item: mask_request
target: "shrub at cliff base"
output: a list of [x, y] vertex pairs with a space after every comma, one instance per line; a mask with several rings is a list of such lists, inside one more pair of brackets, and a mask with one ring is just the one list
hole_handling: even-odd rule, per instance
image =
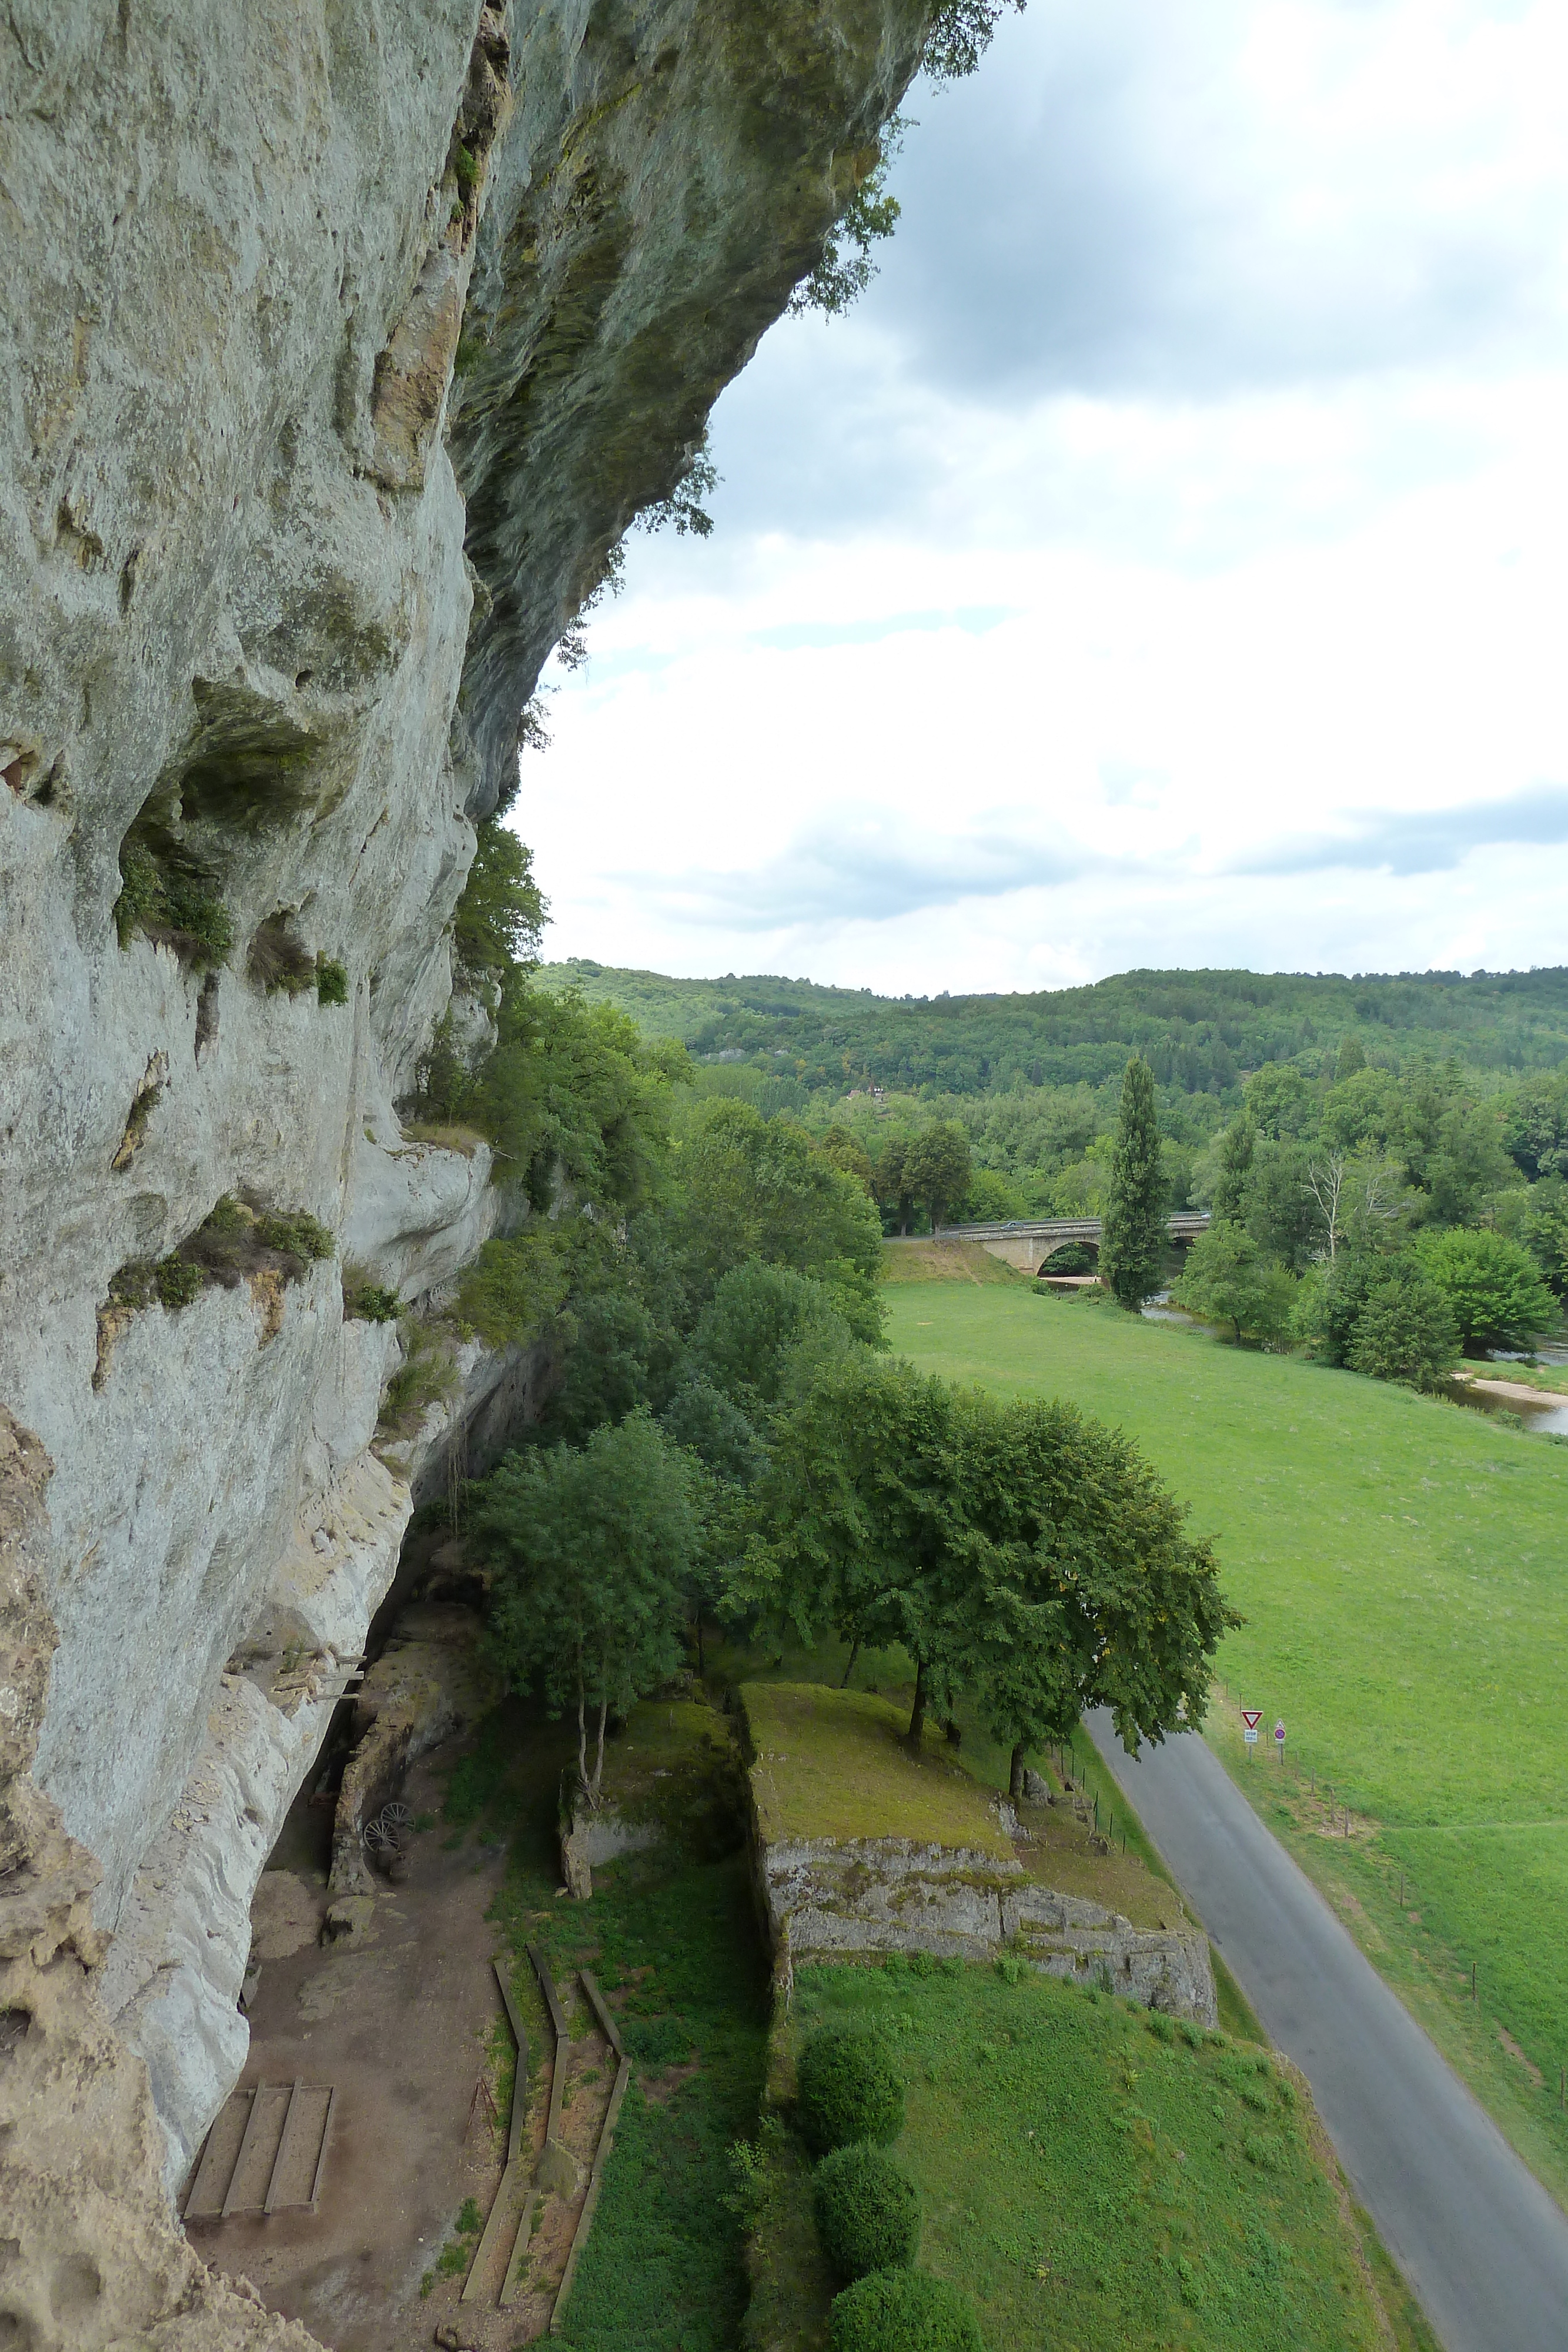
[[898, 2268], [873, 2273], [856, 2282], [835, 2297], [831, 2313], [831, 2352], [986, 2352], [974, 2305], [964, 2291], [947, 2281], [924, 2273]]
[[897, 2137], [904, 2119], [904, 2088], [886, 2046], [877, 2036], [855, 2029], [824, 2029], [806, 2042], [799, 2060], [797, 2122], [803, 2137], [818, 2156], [857, 2141], [885, 2145]]
[[819, 2168], [813, 2179], [813, 2205], [818, 2233], [825, 2253], [840, 2277], [851, 2282], [871, 2273], [905, 2269], [913, 2264], [919, 2248], [920, 2208], [918, 2192], [908, 2174], [894, 2159], [873, 2146], [856, 2142], [830, 2152]]

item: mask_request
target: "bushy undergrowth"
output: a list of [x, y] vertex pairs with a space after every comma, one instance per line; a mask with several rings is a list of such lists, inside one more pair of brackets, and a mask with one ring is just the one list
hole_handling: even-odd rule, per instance
[[888, 2046], [880, 2037], [859, 2028], [831, 2028], [812, 2035], [802, 2048], [798, 2063], [797, 2125], [809, 2147], [820, 2155], [858, 2141], [884, 2146], [898, 2137], [904, 2120], [904, 2087]]
[[867, 2273], [909, 2267], [916, 2258], [920, 2234], [919, 2193], [906, 2171], [878, 2147], [855, 2142], [830, 2152], [819, 2167], [813, 2179], [813, 2208], [822, 2248], [841, 2278], [852, 2281]]
[[972, 2298], [949, 2280], [905, 2269], [892, 2269], [865, 2276], [836, 2296], [831, 2311], [831, 2336], [832, 2352], [986, 2352]]

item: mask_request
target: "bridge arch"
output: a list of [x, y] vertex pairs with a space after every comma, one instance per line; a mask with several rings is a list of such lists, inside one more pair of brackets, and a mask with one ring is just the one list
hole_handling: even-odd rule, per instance
[[1098, 1272], [1100, 1251], [1098, 1239], [1084, 1236], [1048, 1242], [1044, 1245], [1045, 1254], [1034, 1270], [1037, 1276], [1050, 1275], [1091, 1275]]

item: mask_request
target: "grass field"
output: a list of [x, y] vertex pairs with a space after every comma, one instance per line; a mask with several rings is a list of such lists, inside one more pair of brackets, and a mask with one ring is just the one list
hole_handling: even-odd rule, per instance
[[[664, 1772], [687, 1838], [596, 1873], [591, 1904], [559, 1903], [556, 1815], [558, 1782], [575, 1739], [512, 1701], [491, 1717], [449, 1782], [446, 1816], [453, 1835], [508, 1842], [509, 1868], [494, 1914], [513, 1953], [512, 1984], [536, 2053], [546, 2045], [545, 2011], [523, 1948], [529, 1940], [544, 1948], [559, 1985], [587, 1965], [607, 1990], [627, 1990], [623, 2029], [636, 2065], [559, 2342], [577, 2352], [734, 2352], [747, 2299], [741, 2221], [729, 2204], [729, 2147], [754, 2133], [764, 2076], [770, 1983], [723, 1759], [704, 1738], [712, 1712], [683, 1704], [640, 1706], [607, 1762], [607, 1781], [631, 1794], [645, 1772]], [[535, 2058], [534, 2097], [543, 2098], [548, 2074]]]
[[[1550, 2187], [1568, 2199], [1568, 2116], [1559, 2105], [1560, 2070], [1568, 2063], [1568, 1782], [1557, 1716], [1568, 1642], [1568, 1452], [1459, 1408], [1291, 1359], [1236, 1350], [1184, 1328], [1129, 1318], [1108, 1307], [1036, 1295], [1027, 1284], [903, 1280], [888, 1291], [893, 1344], [926, 1367], [997, 1392], [1065, 1395], [1134, 1434], [1219, 1549], [1228, 1591], [1249, 1622], [1221, 1653], [1224, 1699], [1208, 1727], [1218, 1751]], [[1243, 1765], [1235, 1709], [1245, 1703], [1286, 1719], [1291, 1769]], [[1352, 1837], [1333, 1833], [1349, 1803]], [[1468, 2000], [1473, 1961], [1479, 1999]]]
[[[892, 2041], [908, 2086], [907, 2123], [894, 2151], [920, 2184], [925, 2212], [921, 2265], [960, 2281], [978, 2301], [988, 2352], [1081, 2352], [1113, 2344], [1125, 2352], [1360, 2352], [1388, 2345], [1355, 2221], [1318, 2141], [1312, 2114], [1286, 2072], [1256, 2050], [1156, 2021], [1140, 2009], [1026, 1971], [1011, 1985], [995, 1968], [953, 1963], [921, 1975], [905, 1966], [802, 1968], [789, 2030], [797, 2041], [819, 2022], [873, 2024]], [[815, 2352], [831, 2289], [811, 2245], [807, 2175], [798, 2149], [775, 2140], [773, 2193], [758, 2228], [766, 2255], [752, 2336], [791, 2352]], [[1385, 2296], [1402, 2344], [1424, 2341], [1396, 2284]]]

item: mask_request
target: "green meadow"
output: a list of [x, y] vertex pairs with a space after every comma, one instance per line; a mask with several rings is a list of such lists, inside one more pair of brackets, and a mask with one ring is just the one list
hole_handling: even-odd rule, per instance
[[[1226, 1641], [1208, 1735], [1237, 1777], [1550, 2187], [1568, 2198], [1568, 2115], [1559, 2103], [1568, 2048], [1568, 1787], [1560, 1704], [1568, 1650], [1568, 1451], [1478, 1413], [1291, 1358], [1239, 1350], [1183, 1327], [1137, 1319], [1086, 1298], [1039, 1296], [1026, 1282], [909, 1279], [895, 1244], [889, 1298], [893, 1346], [931, 1370], [993, 1391], [1066, 1396], [1134, 1434], [1219, 1549], [1228, 1591], [1248, 1622]], [[1236, 1711], [1245, 1704], [1287, 1722], [1288, 1768], [1265, 1752], [1246, 1764]]]
[[[796, 2044], [819, 2023], [869, 2025], [891, 2043], [908, 2087], [905, 2126], [893, 2151], [917, 2180], [924, 2208], [921, 2265], [960, 2282], [974, 2295], [992, 2352], [1079, 2351], [1113, 2344], [1130, 2352], [1356, 2352], [1430, 2343], [1376, 2244], [1347, 2205], [1296, 2082], [1264, 2053], [1023, 1969], [898, 1963], [800, 1968], [786, 2038]], [[778, 2130], [763, 2132], [771, 2177], [755, 2226], [757, 2291], [747, 2340], [785, 2352], [819, 2352], [831, 2285], [813, 2246], [805, 2166]]]

